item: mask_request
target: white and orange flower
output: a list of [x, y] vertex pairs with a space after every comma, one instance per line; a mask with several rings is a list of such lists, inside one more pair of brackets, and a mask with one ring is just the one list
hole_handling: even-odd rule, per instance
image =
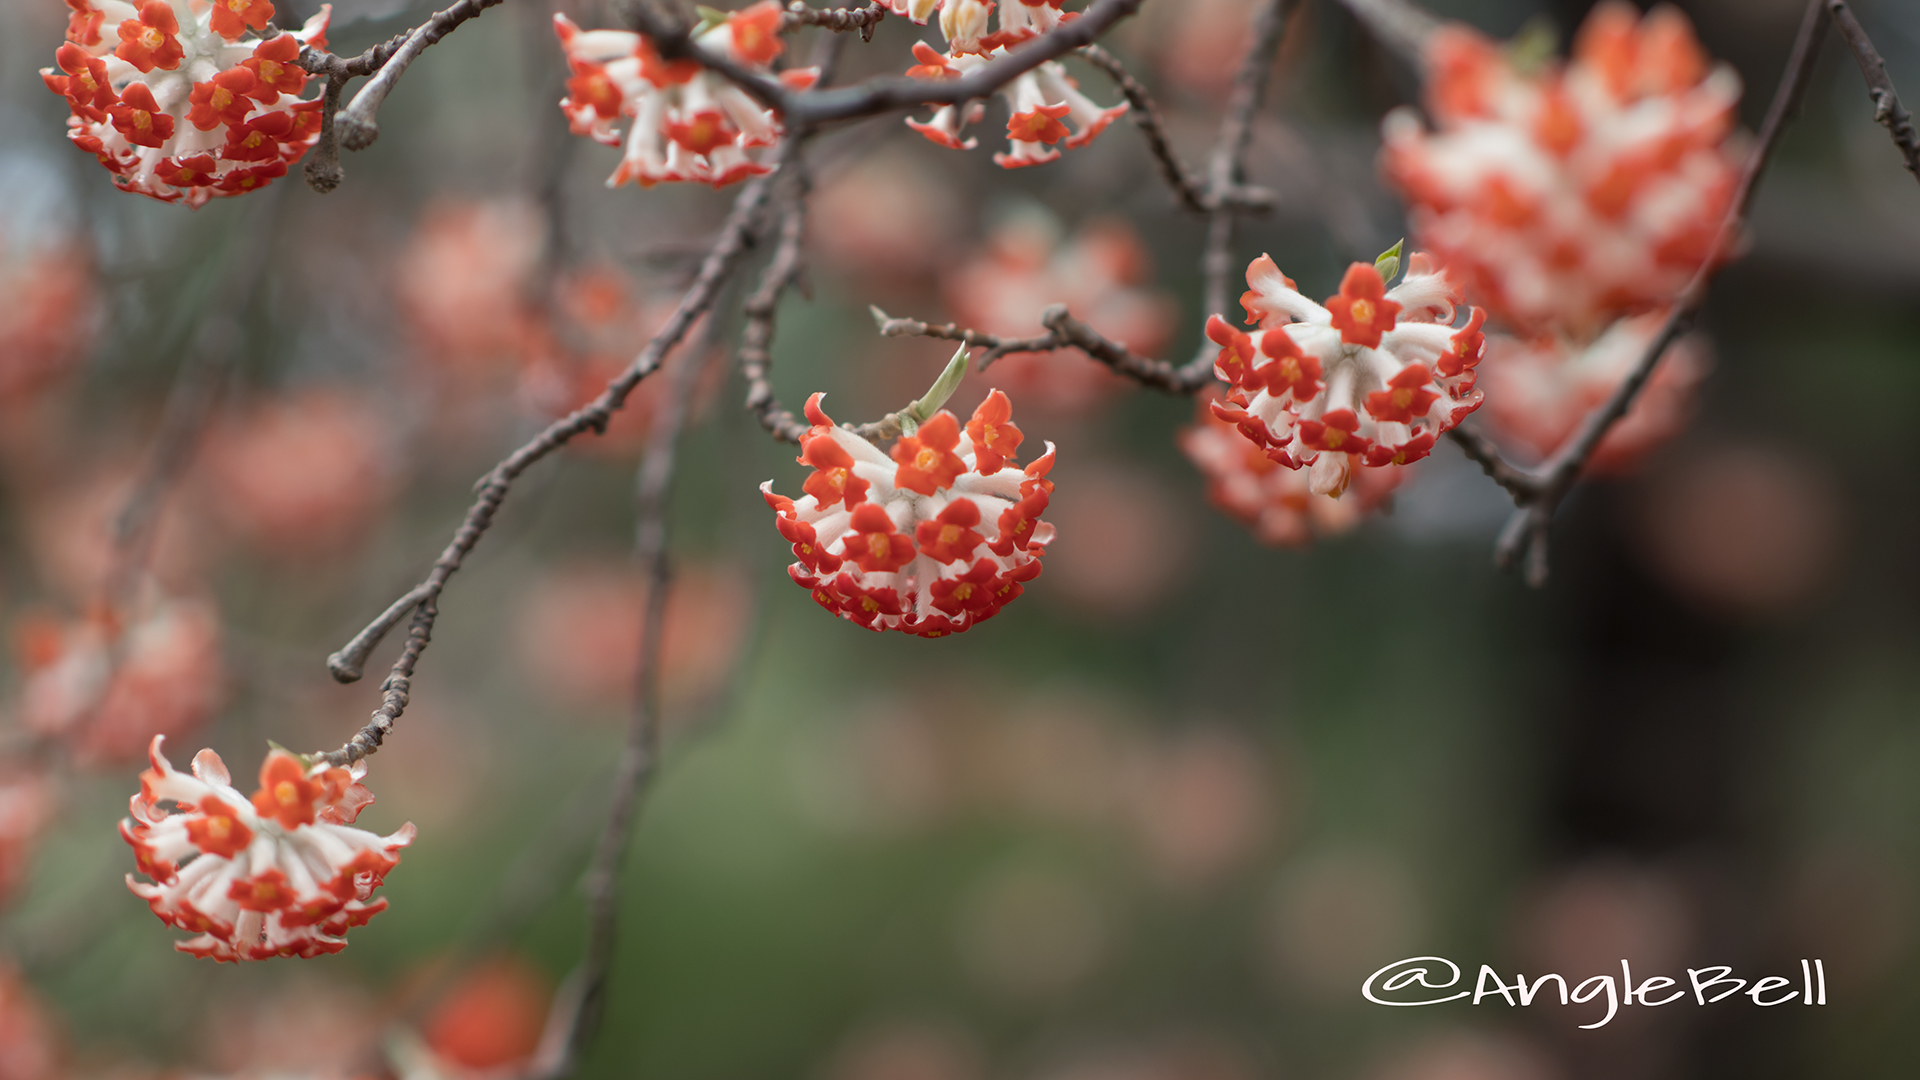
[[1024, 437], [1011, 420], [1010, 400], [995, 389], [964, 425], [942, 409], [885, 453], [860, 436], [835, 425], [820, 407], [821, 393], [811, 396], [804, 411], [813, 426], [803, 440], [800, 461], [814, 469], [798, 502], [772, 492], [770, 480], [761, 489], [797, 559], [788, 572], [824, 608], [865, 627], [935, 637], [960, 632], [995, 615], [1040, 573], [1040, 555], [1055, 533], [1041, 518], [1054, 486], [1046, 477], [1054, 462], [1054, 446], [1022, 470], [1013, 459]]
[[[1035, 165], [1058, 159], [1062, 151], [1087, 145], [1130, 107], [1125, 103], [1104, 109], [1080, 92], [1060, 63], [1050, 60], [1017, 77], [999, 90], [1009, 103], [1008, 150], [994, 154], [994, 161], [1006, 169]], [[949, 46], [945, 55], [920, 42], [912, 49], [918, 63], [907, 71], [912, 78], [954, 79], [982, 66], [1028, 40], [1076, 16], [1060, 11], [1063, 0], [1003, 0], [998, 6], [998, 30], [987, 33], [988, 17], [996, 5], [988, 0], [944, 0], [940, 5], [940, 26]], [[972, 149], [978, 141], [965, 136], [965, 128], [985, 115], [980, 103], [941, 106], [929, 121], [907, 120], [908, 125], [932, 141], [954, 149]], [[935, 6], [922, 0], [906, 0], [894, 3], [894, 10], [924, 23]]]
[[1402, 283], [1388, 290], [1377, 265], [1353, 263], [1345, 274], [1340, 291], [1323, 306], [1304, 297], [1266, 254], [1250, 263], [1242, 304], [1256, 331], [1244, 333], [1214, 314], [1205, 331], [1220, 348], [1214, 374], [1231, 386], [1224, 399], [1210, 404], [1213, 414], [1234, 427], [1288, 469], [1309, 468], [1309, 490], [1336, 497], [1346, 491], [1355, 465], [1372, 469], [1404, 466], [1429, 455], [1438, 438], [1481, 404], [1482, 394], [1473, 386], [1484, 345], [1484, 311], [1474, 307], [1465, 326], [1453, 327], [1457, 291], [1424, 254], [1415, 253]]
[[1210, 398], [1201, 400], [1194, 425], [1179, 432], [1178, 445], [1207, 480], [1207, 496], [1214, 505], [1249, 528], [1260, 542], [1274, 546], [1307, 547], [1317, 538], [1341, 534], [1355, 527], [1366, 515], [1385, 504], [1402, 481], [1405, 469], [1364, 468], [1364, 459], [1348, 458], [1348, 469], [1355, 482], [1345, 498], [1312, 492], [1307, 471], [1285, 468], [1257, 444], [1242, 436], [1235, 426], [1213, 414]]
[[155, 736], [148, 751], [152, 767], [141, 775], [141, 792], [131, 799], [131, 815], [120, 822], [120, 834], [135, 850], [139, 870], [155, 883], [146, 885], [129, 873], [127, 884], [164, 922], [197, 936], [175, 943], [178, 950], [222, 961], [262, 960], [278, 956], [311, 957], [341, 951], [347, 944], [344, 934], [386, 908], [386, 899], [371, 896], [416, 834], [411, 822], [385, 838], [351, 825], [374, 797], [360, 783], [364, 761], [353, 768], [307, 767], [286, 750], [271, 750], [260, 769], [260, 787], [249, 799], [232, 786], [227, 768], [214, 750], [201, 750], [193, 759], [191, 776], [174, 770], [162, 752], [163, 736]]
[[[1545, 459], [1576, 434], [1586, 416], [1606, 402], [1638, 363], [1665, 320], [1663, 311], [1619, 320], [1584, 348], [1549, 337], [1531, 340], [1489, 334], [1481, 374], [1488, 396], [1486, 419], [1492, 434], [1505, 446], [1516, 448], [1536, 461]], [[1695, 388], [1711, 367], [1706, 343], [1696, 335], [1673, 343], [1624, 416], [1610, 428], [1585, 467], [1592, 474], [1615, 474], [1631, 470], [1644, 455], [1676, 435], [1687, 421]]]
[[[583, 30], [562, 14], [555, 14], [555, 27], [572, 72], [561, 106], [575, 133], [624, 150], [621, 162], [607, 183], [612, 187], [632, 182], [646, 188], [661, 182], [696, 181], [718, 187], [770, 171], [771, 166], [753, 160], [746, 151], [776, 143], [782, 131], [779, 118], [730, 81], [692, 61], [665, 61], [649, 38], [627, 30]], [[784, 16], [776, 0], [763, 0], [694, 35], [701, 48], [764, 73], [785, 47], [778, 36]], [[779, 81], [796, 90], [811, 86], [818, 77], [818, 68], [780, 71]], [[623, 138], [617, 127], [624, 119], [629, 127]]]
[[304, 47], [324, 48], [331, 7], [326, 5], [298, 31], [262, 37], [275, 13], [271, 0], [96, 0], [66, 0], [73, 10], [66, 41], [56, 52], [57, 67], [40, 71], [47, 87], [69, 101], [69, 139], [101, 160], [121, 189], [196, 207], [214, 198], [256, 191], [280, 177], [319, 140], [321, 100], [303, 98], [309, 77], [297, 61]]
[[1447, 26], [1428, 45], [1427, 111], [1438, 130], [1429, 132], [1411, 110], [1396, 110], [1385, 122], [1384, 172], [1410, 204], [1414, 232], [1498, 318], [1528, 334], [1555, 330], [1585, 341], [1617, 316], [1668, 305], [1706, 258], [1732, 196], [1739, 166], [1730, 141], [1741, 83], [1730, 66], [1709, 63], [1683, 13], [1665, 5], [1641, 17], [1628, 3], [1610, 0], [1595, 7], [1578, 34], [1570, 62], [1524, 73], [1500, 47], [1467, 27]]

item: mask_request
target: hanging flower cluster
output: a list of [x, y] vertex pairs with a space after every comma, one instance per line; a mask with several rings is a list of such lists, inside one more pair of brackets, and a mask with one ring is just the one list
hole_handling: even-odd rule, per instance
[[1214, 373], [1231, 387], [1223, 400], [1210, 404], [1214, 415], [1235, 427], [1277, 463], [1293, 470], [1308, 466], [1310, 491], [1336, 497], [1346, 491], [1355, 464], [1371, 468], [1402, 466], [1429, 455], [1438, 437], [1479, 406], [1482, 394], [1473, 386], [1483, 347], [1485, 312], [1475, 307], [1464, 327], [1452, 327], [1457, 297], [1446, 276], [1423, 254], [1415, 253], [1404, 281], [1389, 291], [1377, 266], [1354, 262], [1345, 274], [1340, 291], [1322, 306], [1303, 296], [1266, 254], [1249, 265], [1242, 303], [1255, 332], [1243, 333], [1215, 314], [1208, 320], [1206, 335], [1221, 348]]
[[[770, 171], [771, 167], [748, 157], [747, 150], [775, 143], [782, 132], [778, 117], [725, 78], [692, 61], [665, 61], [647, 37], [627, 30], [583, 30], [560, 13], [553, 21], [572, 73], [561, 105], [574, 133], [611, 146], [624, 146], [621, 162], [607, 183], [610, 188], [631, 182], [647, 188], [659, 182], [696, 181], [718, 187]], [[694, 41], [704, 49], [764, 73], [785, 48], [779, 36], [783, 17], [780, 3], [765, 0], [695, 33]], [[806, 89], [818, 79], [817, 68], [781, 71], [779, 81], [793, 89]], [[629, 123], [624, 139], [616, 127], [624, 119]]]
[[833, 423], [820, 407], [821, 393], [811, 396], [804, 411], [813, 426], [803, 440], [799, 462], [813, 468], [798, 502], [772, 492], [770, 480], [761, 487], [796, 558], [788, 572], [823, 607], [874, 631], [895, 630], [930, 638], [960, 632], [995, 615], [1041, 572], [1040, 557], [1055, 531], [1040, 519], [1054, 486], [1047, 476], [1054, 462], [1054, 446], [1022, 470], [1013, 459], [1025, 436], [1011, 422], [1010, 399], [995, 389], [964, 426], [944, 409], [895, 444], [890, 454]]
[[1497, 317], [1531, 334], [1553, 327], [1585, 341], [1619, 314], [1669, 304], [1708, 254], [1730, 200], [1739, 167], [1728, 146], [1741, 84], [1729, 66], [1709, 64], [1683, 14], [1663, 5], [1643, 18], [1627, 3], [1610, 0], [1595, 7], [1578, 34], [1570, 63], [1525, 73], [1498, 46], [1466, 27], [1448, 26], [1435, 34], [1428, 48], [1427, 110], [1439, 130], [1429, 133], [1410, 110], [1396, 110], [1384, 125], [1386, 175], [1410, 203], [1415, 233]]
[[[1481, 373], [1489, 397], [1485, 420], [1502, 444], [1521, 448], [1538, 461], [1550, 455], [1576, 434], [1586, 416], [1602, 405], [1637, 364], [1665, 320], [1663, 311], [1619, 320], [1585, 348], [1549, 337], [1529, 341], [1502, 335], [1488, 335]], [[1706, 343], [1694, 336], [1673, 343], [1625, 415], [1611, 427], [1588, 462], [1587, 471], [1602, 474], [1627, 472], [1649, 451], [1678, 433], [1686, 422], [1695, 388], [1710, 366]]]
[[[1056, 217], [1039, 208], [1010, 217], [992, 230], [983, 249], [947, 269], [941, 276], [942, 294], [951, 313], [963, 325], [1005, 337], [1041, 334], [1040, 315], [1049, 304], [1061, 303], [1103, 336], [1146, 356], [1158, 353], [1169, 341], [1178, 319], [1178, 305], [1168, 294], [1149, 288], [1149, 257], [1134, 228], [1120, 219], [1093, 221], [1066, 238]], [[1022, 397], [1023, 405], [1066, 411], [1082, 410], [1127, 383], [1104, 365], [1073, 349], [1065, 353], [1015, 353], [998, 359], [991, 370], [998, 383]]]
[[275, 748], [260, 767], [260, 787], [249, 800], [231, 785], [229, 772], [215, 751], [203, 750], [193, 758], [191, 777], [175, 770], [161, 752], [164, 736], [155, 736], [148, 751], [152, 767], [141, 775], [141, 792], [131, 799], [131, 816], [121, 821], [121, 835], [135, 850], [139, 870], [155, 883], [143, 884], [128, 874], [128, 885], [164, 922], [198, 936], [175, 943], [178, 950], [223, 961], [259, 960], [280, 956], [311, 957], [340, 951], [347, 945], [344, 934], [386, 908], [386, 899], [371, 897], [416, 833], [410, 823], [385, 838], [351, 825], [374, 797], [358, 782], [365, 768], [304, 767], [292, 754]]
[[68, 99], [70, 140], [98, 157], [121, 189], [196, 207], [213, 198], [246, 194], [282, 177], [319, 139], [322, 102], [300, 98], [309, 77], [297, 62], [304, 46], [323, 48], [331, 8], [325, 5], [300, 31], [261, 38], [276, 10], [270, 0], [137, 0], [66, 0], [72, 11], [66, 42], [56, 52], [57, 67], [40, 71], [48, 89]]
[[1365, 461], [1349, 455], [1347, 465], [1354, 485], [1344, 498], [1311, 491], [1308, 471], [1285, 468], [1213, 411], [1211, 399], [1201, 400], [1194, 425], [1179, 432], [1177, 444], [1207, 479], [1207, 496], [1214, 505], [1248, 527], [1263, 544], [1300, 548], [1310, 545], [1315, 538], [1341, 534], [1355, 527], [1364, 517], [1387, 502], [1404, 477], [1407, 469], [1364, 468]]
[[[910, 77], [938, 80], [961, 77], [1076, 15], [1060, 11], [1063, 0], [999, 0], [997, 31], [987, 33], [988, 19], [996, 4], [989, 0], [889, 0], [893, 10], [923, 24], [937, 5], [940, 10], [940, 25], [949, 45], [945, 55], [922, 42], [912, 48], [918, 64], [907, 70]], [[1021, 75], [999, 90], [1009, 103], [1008, 151], [994, 154], [994, 161], [1006, 169], [1035, 165], [1058, 159], [1062, 148], [1073, 149], [1088, 144], [1129, 107], [1126, 103], [1103, 109], [1079, 91], [1060, 63], [1050, 60]], [[983, 104], [942, 105], [928, 122], [907, 119], [908, 125], [934, 142], [955, 149], [974, 149], [978, 140], [965, 137], [965, 128], [985, 116]]]

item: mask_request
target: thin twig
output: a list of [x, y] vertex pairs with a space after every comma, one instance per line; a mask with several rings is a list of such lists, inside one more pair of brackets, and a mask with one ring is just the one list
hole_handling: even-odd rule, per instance
[[1517, 502], [1533, 498], [1537, 489], [1537, 481], [1529, 471], [1506, 460], [1496, 445], [1476, 430], [1465, 426], [1458, 426], [1447, 432], [1452, 441], [1459, 445], [1468, 458], [1480, 466], [1486, 474], [1510, 494]]
[[503, 0], [458, 0], [452, 6], [436, 14], [409, 34], [405, 42], [380, 68], [335, 120], [340, 142], [348, 150], [358, 151], [370, 146], [378, 137], [377, 113], [393, 86], [417, 57], [455, 28], [490, 7], [498, 5]]
[[801, 0], [793, 0], [785, 9], [785, 27], [808, 26], [820, 27], [837, 33], [859, 31], [863, 42], [870, 42], [875, 28], [885, 17], [887, 9], [883, 4], [871, 2], [857, 8], [813, 9]]
[[1144, 86], [1138, 82], [1114, 56], [1098, 45], [1087, 45], [1079, 53], [1112, 80], [1130, 105], [1129, 114], [1146, 139], [1150, 151], [1168, 184], [1186, 208], [1196, 213], [1206, 213], [1209, 208], [1209, 192], [1203, 179], [1197, 177], [1181, 162], [1168, 141], [1156, 104]]
[[635, 709], [616, 773], [612, 804], [582, 884], [588, 907], [588, 937], [577, 974], [580, 987], [569, 1032], [548, 1080], [571, 1074], [597, 1030], [604, 1008], [606, 984], [613, 963], [618, 919], [618, 882], [637, 812], [656, 768], [659, 753], [660, 679], [666, 605], [672, 577], [668, 546], [668, 503], [674, 475], [676, 449], [701, 365], [685, 362], [669, 375], [667, 393], [656, 416], [637, 479], [635, 557], [648, 581], [642, 628]]
[[[303, 170], [311, 189], [324, 194], [336, 189], [344, 176], [338, 155], [341, 146], [357, 151], [367, 147], [378, 137], [377, 111], [397, 80], [418, 55], [461, 24], [503, 0], [461, 0], [434, 15], [419, 26], [376, 45], [351, 58], [304, 46], [298, 62], [305, 71], [325, 78], [319, 138]], [[374, 76], [344, 111], [338, 107], [345, 86], [351, 78]]]
[[795, 92], [773, 78], [696, 45], [687, 27], [672, 23], [643, 3], [631, 11], [634, 27], [649, 38], [665, 59], [691, 59], [729, 79], [762, 104], [782, 114], [790, 128], [805, 127], [931, 105], [950, 105], [987, 97], [1026, 72], [1095, 41], [1116, 22], [1136, 12], [1144, 0], [1096, 0], [1083, 13], [957, 79], [926, 80], [892, 77], [876, 79], [845, 88]]
[[410, 681], [421, 653], [426, 649], [438, 613], [437, 601], [447, 582], [492, 523], [516, 478], [525, 470], [585, 431], [604, 432], [607, 422], [641, 380], [655, 372], [693, 324], [713, 304], [721, 288], [749, 247], [751, 236], [772, 182], [769, 176], [751, 181], [738, 197], [714, 247], [704, 261], [699, 274], [670, 319], [627, 368], [595, 400], [554, 423], [494, 467], [476, 486], [478, 495], [457, 532], [416, 591], [421, 593], [405, 645], [382, 688], [384, 699], [367, 724], [342, 747], [317, 756], [336, 766], [350, 764], [376, 751], [408, 704]]
[[1875, 120], [1887, 128], [1909, 171], [1920, 180], [1920, 134], [1916, 134], [1911, 115], [1902, 107], [1884, 62], [1845, 0], [1829, 0], [1827, 7], [1832, 19], [1857, 60], [1875, 109]]
[[1545, 582], [1548, 534], [1554, 511], [1578, 479], [1587, 462], [1613, 425], [1626, 413], [1671, 344], [1691, 326], [1707, 296], [1713, 274], [1741, 232], [1759, 180], [1791, 116], [1797, 111], [1827, 26], [1821, 11], [1831, 0], [1810, 0], [1784, 71], [1753, 150], [1746, 163], [1712, 246], [1630, 374], [1617, 386], [1607, 402], [1586, 416], [1577, 434], [1534, 473], [1535, 493], [1517, 509], [1496, 546], [1496, 560], [1505, 568], [1524, 560], [1527, 580], [1537, 586]]
[[779, 246], [762, 276], [758, 288], [743, 304], [744, 324], [737, 353], [738, 364], [748, 387], [745, 405], [763, 427], [778, 440], [798, 443], [810, 426], [784, 407], [775, 395], [768, 376], [778, 306], [786, 291], [797, 283], [804, 269], [803, 245], [806, 221], [805, 180], [796, 168], [793, 189], [781, 220]]
[[[1225, 194], [1241, 182], [1245, 156], [1251, 140], [1252, 118], [1260, 105], [1287, 20], [1292, 0], [1269, 0], [1257, 16], [1253, 29], [1253, 41], [1237, 73], [1208, 167], [1208, 230], [1201, 262], [1203, 278], [1203, 312], [1210, 314], [1226, 311], [1229, 302], [1228, 285], [1233, 268], [1232, 239], [1237, 207]], [[1211, 351], [1204, 337], [1194, 359], [1187, 365], [1191, 370], [1211, 372]]]
[[984, 372], [996, 361], [1006, 356], [1020, 353], [1048, 351], [1066, 346], [1054, 333], [1028, 338], [1008, 338], [961, 327], [956, 323], [930, 324], [914, 319], [893, 317], [873, 306], [872, 310], [882, 337], [918, 336], [960, 342], [971, 348], [985, 348], [976, 360], [976, 370]]

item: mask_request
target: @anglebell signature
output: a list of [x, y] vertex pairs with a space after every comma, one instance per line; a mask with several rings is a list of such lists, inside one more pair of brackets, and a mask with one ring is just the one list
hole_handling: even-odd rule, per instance
[[1652, 976], [1636, 982], [1629, 961], [1622, 959], [1619, 974], [1594, 975], [1571, 985], [1567, 978], [1554, 972], [1529, 980], [1517, 972], [1509, 984], [1489, 965], [1481, 964], [1474, 988], [1435, 996], [1433, 991], [1448, 991], [1461, 984], [1463, 969], [1447, 958], [1422, 955], [1396, 961], [1376, 970], [1361, 986], [1363, 997], [1376, 1004], [1399, 1007], [1423, 1007], [1470, 998], [1475, 1007], [1494, 996], [1515, 1007], [1529, 1006], [1551, 982], [1561, 1005], [1605, 1002], [1605, 1016], [1578, 1027], [1589, 1030], [1606, 1026], [1623, 1006], [1657, 1006], [1678, 1003], [1689, 997], [1702, 1007], [1743, 992], [1756, 1005], [1767, 1007], [1792, 1003], [1826, 1006], [1827, 994], [1823, 960], [1801, 960], [1800, 988], [1789, 990], [1795, 980], [1771, 974], [1752, 981], [1732, 976], [1732, 966], [1722, 965], [1686, 969], [1688, 987], [1668, 976]]

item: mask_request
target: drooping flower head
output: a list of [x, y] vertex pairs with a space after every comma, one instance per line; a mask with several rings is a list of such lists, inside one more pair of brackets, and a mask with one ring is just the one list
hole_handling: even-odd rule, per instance
[[964, 425], [943, 409], [885, 453], [860, 436], [835, 425], [820, 406], [821, 394], [811, 396], [805, 410], [813, 427], [803, 439], [800, 462], [814, 468], [798, 501], [774, 494], [770, 480], [761, 489], [797, 559], [788, 572], [821, 606], [864, 627], [934, 637], [960, 632], [994, 615], [1040, 573], [1040, 555], [1053, 538], [1053, 527], [1041, 520], [1054, 485], [1047, 477], [1055, 459], [1053, 445], [1022, 470], [1015, 456], [1025, 437], [1011, 421], [1011, 401], [995, 389]]
[[297, 62], [304, 47], [324, 48], [331, 7], [326, 5], [298, 31], [262, 37], [275, 13], [271, 0], [67, 0], [73, 11], [66, 43], [56, 51], [57, 67], [40, 71], [47, 87], [69, 101], [69, 140], [98, 157], [121, 189], [197, 207], [213, 198], [246, 194], [282, 177], [319, 139], [321, 101], [302, 97], [309, 79]]
[[[697, 181], [720, 187], [771, 169], [747, 156], [748, 149], [774, 144], [781, 134], [780, 119], [731, 82], [691, 61], [665, 61], [648, 37], [624, 30], [583, 30], [562, 14], [555, 14], [555, 28], [572, 72], [561, 107], [575, 132], [610, 146], [623, 146], [622, 161], [608, 181], [610, 187], [632, 182], [646, 188], [660, 182]], [[785, 47], [778, 35], [784, 17], [779, 2], [764, 0], [696, 33], [695, 42], [706, 50], [764, 73]], [[817, 68], [781, 71], [778, 79], [796, 90], [811, 86], [818, 76]], [[628, 126], [624, 139], [617, 127], [624, 120]]]
[[1213, 411], [1209, 398], [1200, 401], [1194, 425], [1179, 432], [1178, 445], [1207, 480], [1207, 496], [1214, 505], [1249, 528], [1263, 544], [1300, 548], [1309, 546], [1315, 538], [1341, 534], [1355, 527], [1366, 515], [1385, 504], [1408, 471], [1395, 468], [1365, 468], [1365, 460], [1349, 456], [1347, 464], [1354, 485], [1343, 498], [1311, 491], [1308, 471], [1285, 468]]
[[168, 924], [197, 936], [175, 943], [178, 950], [223, 961], [261, 960], [279, 956], [314, 957], [344, 949], [346, 932], [386, 908], [387, 900], [371, 896], [416, 834], [410, 823], [385, 838], [351, 825], [374, 797], [359, 782], [365, 771], [364, 761], [351, 770], [318, 765], [308, 768], [286, 750], [272, 750], [261, 767], [258, 790], [249, 798], [232, 786], [229, 773], [217, 753], [204, 749], [193, 759], [191, 776], [174, 770], [161, 751], [164, 736], [155, 736], [149, 749], [151, 768], [141, 775], [141, 791], [131, 799], [131, 815], [120, 823], [121, 836], [134, 848], [139, 870], [153, 885], [127, 875], [128, 887]]
[[[1008, 150], [994, 154], [994, 161], [1006, 169], [1047, 163], [1059, 157], [1062, 150], [1086, 146], [1129, 107], [1126, 103], [1103, 109], [1079, 91], [1076, 83], [1058, 62], [1048, 61], [1012, 80], [999, 91], [1009, 103]], [[917, 64], [906, 73], [918, 79], [958, 78], [1076, 15], [1060, 11], [1063, 0], [1002, 0], [997, 6], [989, 0], [940, 0], [940, 25], [949, 47], [945, 55], [920, 42], [913, 47]], [[940, 107], [928, 122], [907, 119], [908, 125], [932, 141], [953, 149], [972, 149], [978, 141], [964, 136], [965, 128], [985, 115], [978, 102]], [[935, 5], [918, 0], [897, 0], [893, 9], [923, 23]], [[998, 30], [987, 33], [989, 13], [997, 10]]]
[[1484, 311], [1474, 308], [1465, 326], [1452, 327], [1458, 297], [1446, 276], [1424, 254], [1415, 253], [1404, 281], [1389, 290], [1377, 266], [1354, 262], [1345, 274], [1340, 291], [1323, 305], [1308, 300], [1265, 254], [1250, 264], [1242, 303], [1256, 331], [1243, 333], [1215, 314], [1205, 332], [1221, 349], [1214, 373], [1231, 388], [1211, 409], [1287, 469], [1310, 467], [1310, 490], [1336, 497], [1346, 490], [1355, 463], [1370, 468], [1403, 466], [1428, 455], [1438, 438], [1481, 404], [1474, 371], [1482, 355]]
[[[1481, 371], [1488, 398], [1485, 419], [1495, 439], [1535, 460], [1544, 460], [1576, 434], [1587, 415], [1602, 405], [1635, 367], [1665, 320], [1663, 311], [1618, 320], [1585, 347], [1549, 337], [1525, 340], [1504, 335], [1489, 335]], [[1685, 426], [1695, 388], [1710, 367], [1707, 345], [1697, 334], [1673, 343], [1626, 413], [1608, 431], [1585, 466], [1591, 474], [1618, 474], [1632, 469], [1644, 455], [1670, 439]]]
[[1530, 334], [1555, 330], [1585, 341], [1619, 315], [1669, 304], [1708, 254], [1731, 197], [1739, 167], [1729, 144], [1741, 82], [1729, 66], [1710, 64], [1683, 13], [1661, 5], [1643, 18], [1628, 3], [1610, 0], [1595, 7], [1578, 34], [1570, 62], [1525, 73], [1495, 44], [1462, 25], [1442, 28], [1427, 48], [1427, 111], [1437, 130], [1430, 133], [1410, 110], [1396, 110], [1385, 122], [1384, 172], [1410, 204], [1415, 234], [1495, 316]]

